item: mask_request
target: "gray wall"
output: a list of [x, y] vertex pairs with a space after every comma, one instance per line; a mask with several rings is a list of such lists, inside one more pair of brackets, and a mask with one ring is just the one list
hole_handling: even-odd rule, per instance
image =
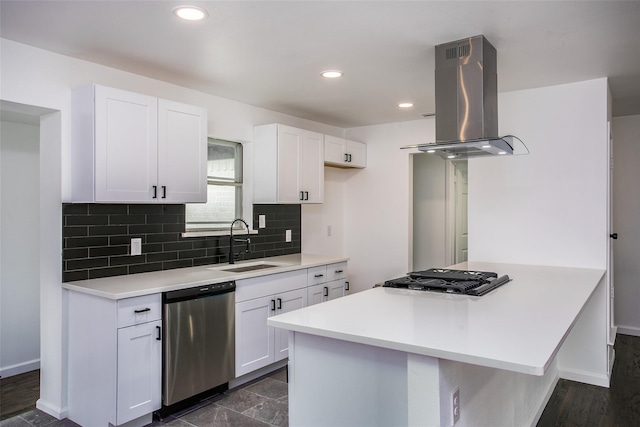
[[640, 115], [613, 118], [612, 128], [614, 161], [613, 184], [613, 231], [619, 233], [619, 239], [613, 242], [614, 251], [615, 317], [615, 322], [618, 327], [618, 332], [633, 335], [640, 336], [640, 311], [637, 307], [640, 303], [640, 196], [638, 188], [640, 181]]
[[1, 121], [0, 126], [0, 316], [0, 376], [5, 377], [40, 368], [40, 330], [39, 229], [39, 126]]

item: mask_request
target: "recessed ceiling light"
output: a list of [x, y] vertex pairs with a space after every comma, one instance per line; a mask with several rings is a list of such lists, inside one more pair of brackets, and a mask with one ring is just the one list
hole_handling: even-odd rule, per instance
[[201, 20], [209, 16], [206, 10], [199, 7], [186, 5], [184, 6], [179, 6], [173, 9], [173, 13], [178, 17], [185, 20], [194, 21]]
[[414, 104], [410, 102], [403, 102], [398, 104], [398, 107], [403, 108], [410, 108], [414, 106]]
[[338, 70], [326, 70], [321, 73], [322, 78], [323, 77], [332, 79], [333, 78], [338, 78], [343, 76], [343, 72], [342, 72]]
[[446, 158], [451, 159], [456, 158], [456, 155], [452, 154], [446, 156], [448, 157]]
[[426, 152], [431, 154], [436, 152], [435, 151], [434, 149], [433, 149], [429, 149], [431, 150], [427, 150]]
[[501, 151], [497, 154], [502, 155], [506, 155], [506, 151]]

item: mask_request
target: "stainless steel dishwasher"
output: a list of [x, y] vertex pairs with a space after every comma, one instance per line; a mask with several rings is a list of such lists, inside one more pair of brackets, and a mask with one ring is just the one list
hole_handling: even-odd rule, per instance
[[204, 398], [207, 393], [214, 394], [221, 387], [224, 392], [228, 387], [228, 381], [235, 378], [235, 282], [226, 282], [163, 293], [164, 325], [163, 370], [163, 404], [165, 408], [191, 402], [195, 399]]

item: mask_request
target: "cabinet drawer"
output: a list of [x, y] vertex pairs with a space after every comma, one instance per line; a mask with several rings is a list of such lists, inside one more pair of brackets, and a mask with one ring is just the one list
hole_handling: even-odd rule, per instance
[[327, 280], [327, 266], [318, 266], [320, 267], [315, 267], [307, 269], [308, 275], [307, 282], [309, 287], [318, 284], [325, 283]]
[[348, 274], [347, 266], [347, 262], [338, 263], [327, 265], [327, 280], [328, 282], [336, 280], [343, 279], [347, 278]]
[[123, 299], [118, 301], [118, 328], [144, 323], [161, 319], [161, 294], [152, 294], [138, 297]]
[[236, 281], [236, 302], [246, 301], [252, 299], [275, 294], [286, 292], [297, 289], [306, 288], [307, 284], [307, 269], [302, 269], [288, 272], [262, 276], [246, 279]]

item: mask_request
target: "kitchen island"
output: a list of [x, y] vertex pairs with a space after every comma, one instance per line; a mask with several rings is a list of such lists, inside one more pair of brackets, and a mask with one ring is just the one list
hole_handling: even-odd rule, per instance
[[478, 297], [378, 287], [318, 306], [314, 306], [270, 318], [268, 325], [289, 330], [289, 403], [290, 425], [319, 426], [437, 426], [454, 424], [453, 395], [459, 390], [459, 418], [455, 426], [516, 426], [535, 425], [559, 377], [608, 386], [613, 356], [606, 339], [606, 296], [603, 270], [468, 262], [453, 268], [489, 271], [510, 275], [512, 281], [482, 297]]

